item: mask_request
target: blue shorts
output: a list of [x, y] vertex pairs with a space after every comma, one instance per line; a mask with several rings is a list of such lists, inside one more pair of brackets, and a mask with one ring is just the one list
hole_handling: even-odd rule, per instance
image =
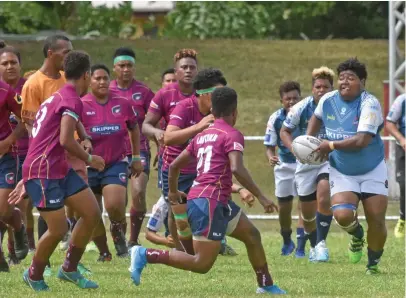
[[10, 154], [8, 153], [1, 157], [0, 160], [0, 189], [13, 189], [16, 185], [17, 181], [18, 167], [18, 159], [17, 159]]
[[25, 188], [32, 201], [33, 205], [39, 210], [56, 210], [64, 207], [65, 200], [77, 193], [87, 188], [88, 186], [84, 180], [71, 168], [64, 179], [32, 179], [25, 182]]
[[[148, 151], [140, 151], [141, 162], [144, 168], [143, 172], [149, 176], [150, 172], [150, 167], [151, 153]], [[129, 164], [131, 164], [132, 156], [133, 155], [127, 155]]]
[[238, 223], [241, 213], [241, 208], [229, 199], [228, 205], [215, 200], [204, 198], [197, 198], [187, 200], [187, 209], [188, 221], [191, 227], [194, 240], [206, 241], [209, 240], [219, 241], [223, 240], [225, 236], [231, 234], [235, 229]]
[[106, 167], [103, 171], [100, 172], [93, 168], [88, 168], [88, 177], [89, 185], [93, 192], [100, 194], [103, 186], [113, 184], [122, 186], [127, 187], [128, 175], [128, 163], [126, 162], [120, 161]]
[[[183, 192], [187, 194], [192, 186], [194, 181], [196, 177], [196, 174], [181, 174], [179, 175], [178, 184], [178, 190]], [[168, 177], [169, 171], [167, 170], [162, 170], [162, 189], [165, 200], [167, 200], [169, 190]]]
[[16, 181], [17, 183], [22, 180], [22, 166], [26, 158], [26, 155], [21, 155], [17, 158], [19, 159], [17, 175], [17, 181]]
[[161, 189], [162, 191], [162, 165], [163, 163], [162, 158], [160, 155], [158, 158], [158, 177], [157, 177], [158, 179], [157, 183], [158, 189]]

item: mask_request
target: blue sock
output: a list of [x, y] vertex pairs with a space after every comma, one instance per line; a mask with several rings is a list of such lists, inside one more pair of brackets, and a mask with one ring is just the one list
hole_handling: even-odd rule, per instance
[[305, 249], [306, 241], [306, 237], [304, 232], [304, 228], [297, 228], [297, 250], [300, 251], [304, 251]]
[[349, 232], [348, 233], [358, 239], [362, 239], [364, 236], [364, 231], [361, 225], [358, 223], [356, 228], [353, 231]]
[[309, 233], [306, 233], [305, 231], [305, 235], [308, 240], [309, 239], [311, 247], [314, 248], [316, 246], [317, 242], [317, 230], [315, 230]]
[[292, 240], [291, 239], [292, 230], [290, 229], [288, 230], [281, 230], [280, 232], [283, 238], [283, 241], [284, 245], [288, 245], [290, 244]]
[[317, 235], [317, 243], [318, 243], [324, 240], [325, 241], [330, 228], [331, 223], [333, 215], [324, 215], [318, 212], [316, 214]]
[[374, 266], [378, 264], [383, 253], [383, 250], [379, 251], [372, 251], [369, 247], [368, 250], [368, 263], [367, 267], [369, 267]]

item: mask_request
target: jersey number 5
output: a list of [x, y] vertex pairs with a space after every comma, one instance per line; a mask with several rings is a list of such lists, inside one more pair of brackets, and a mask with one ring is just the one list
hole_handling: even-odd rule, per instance
[[46, 100], [42, 105], [41, 103], [40, 109], [37, 113], [36, 116], [36, 120], [33, 127], [32, 132], [32, 137], [35, 138], [38, 134], [41, 127], [41, 125], [45, 118], [47, 113], [47, 104], [51, 103], [54, 98], [54, 96], [52, 96]]
[[203, 171], [203, 173], [207, 173], [209, 171], [211, 163], [212, 154], [212, 150], [213, 146], [208, 146], [204, 148], [199, 148], [197, 155], [198, 160], [197, 167], [197, 171], [199, 176], [201, 174], [200, 169], [203, 164], [204, 164]]

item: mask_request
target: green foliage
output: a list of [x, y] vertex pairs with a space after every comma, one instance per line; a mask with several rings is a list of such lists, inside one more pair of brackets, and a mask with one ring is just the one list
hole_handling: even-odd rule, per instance
[[245, 2], [178, 2], [175, 10], [168, 15], [169, 28], [173, 28], [172, 32], [175, 32], [175, 35], [190, 38], [198, 38], [202, 39], [211, 38], [260, 38], [265, 36], [269, 32], [270, 28], [268, 24], [269, 15], [265, 8], [261, 5], [251, 5]]
[[70, 21], [67, 25], [66, 30], [71, 33], [77, 35], [83, 35], [91, 31], [98, 30], [102, 35], [118, 37], [121, 29], [130, 19], [132, 13], [131, 2], [123, 2], [116, 8], [107, 8], [106, 6], [92, 7], [91, 2], [76, 2], [76, 8], [73, 15], [70, 17]]
[[58, 28], [60, 27], [60, 23], [58, 15], [51, 5], [51, 7], [43, 5], [37, 2], [23, 2], [18, 1], [14, 2], [2, 2], [0, 6], [0, 19], [1, 29], [6, 33], [27, 34], [31, 34], [40, 30]]

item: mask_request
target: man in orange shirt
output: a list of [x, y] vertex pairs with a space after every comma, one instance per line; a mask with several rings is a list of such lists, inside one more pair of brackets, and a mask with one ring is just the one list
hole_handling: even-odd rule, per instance
[[[29, 133], [31, 133], [33, 123], [41, 104], [55, 92], [59, 90], [66, 82], [63, 70], [63, 60], [66, 54], [70, 52], [73, 48], [71, 41], [66, 36], [60, 35], [54, 35], [47, 38], [43, 47], [44, 61], [40, 69], [31, 76], [24, 85], [21, 96], [23, 100], [22, 107], [22, 119], [26, 126]], [[85, 163], [71, 156], [67, 155], [68, 161], [74, 170], [87, 182], [87, 171]], [[91, 150], [91, 145], [90, 140], [86, 134], [82, 124], [78, 122], [77, 130], [82, 140], [87, 140], [84, 145]], [[38, 239], [47, 231], [47, 225], [41, 216], [38, 220]], [[75, 222], [74, 216], [70, 210], [67, 210], [67, 216], [72, 230]], [[68, 239], [63, 239], [66, 241], [61, 243], [60, 249], [66, 249], [68, 245]], [[47, 268], [45, 275], [50, 274], [49, 268]]]

